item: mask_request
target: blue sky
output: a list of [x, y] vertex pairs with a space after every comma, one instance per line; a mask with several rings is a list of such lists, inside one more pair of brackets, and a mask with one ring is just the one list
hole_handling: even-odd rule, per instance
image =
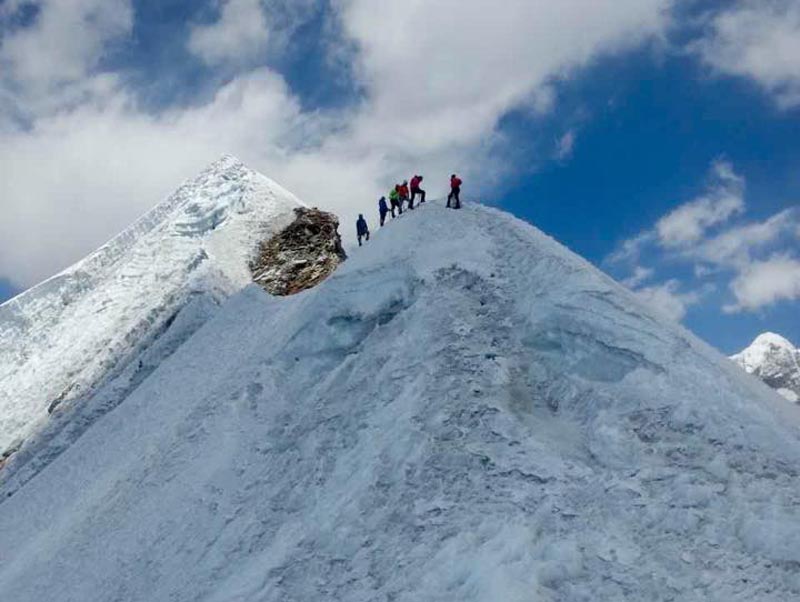
[[[626, 265], [613, 265], [606, 261], [622, 241], [635, 236], [677, 206], [702, 194], [710, 163], [721, 158], [728, 161], [746, 181], [747, 210], [736, 223], [762, 220], [782, 210], [800, 206], [800, 111], [779, 111], [765, 94], [750, 82], [732, 78], [708, 77], [691, 57], [669, 57], [656, 61], [646, 52], [600, 63], [562, 90], [565, 105], [572, 104], [572, 115], [590, 113], [591, 117], [571, 117], [569, 110], [559, 118], [567, 124], [575, 123], [575, 147], [568, 160], [550, 162], [521, 176], [521, 181], [499, 199], [497, 204], [534, 223], [621, 280], [630, 274]], [[796, 300], [731, 314], [719, 310], [729, 300], [724, 277], [710, 279], [718, 289], [686, 308], [685, 324], [696, 333], [728, 353], [741, 348], [760, 331], [775, 330], [796, 341], [800, 340], [800, 307]], [[654, 260], [658, 282], [678, 277], [686, 293], [703, 286], [682, 263]], [[518, 133], [529, 130], [535, 139], [557, 136], [559, 125], [521, 120], [512, 125]], [[797, 237], [786, 247], [800, 249]]]
[[452, 170], [464, 175], [466, 196], [497, 205], [536, 225], [634, 289], [641, 297], [727, 353], [740, 349], [761, 331], [774, 330], [800, 343], [800, 0], [722, 2], [647, 0], [488, 3], [484, 0], [417, 2], [386, 0], [377, 12], [369, 0], [166, 0], [158, 3], [135, 0], [6, 0], [0, 7], [0, 197], [5, 218], [0, 225], [0, 301], [84, 256], [217, 156], [230, 151], [313, 203], [338, 212], [347, 223], [397, 179], [416, 171], [425, 174], [429, 193], [441, 195]]

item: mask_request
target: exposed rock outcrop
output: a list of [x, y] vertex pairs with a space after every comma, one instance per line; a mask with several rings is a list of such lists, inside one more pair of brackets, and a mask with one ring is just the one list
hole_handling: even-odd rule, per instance
[[8, 447], [4, 450], [0, 450], [0, 471], [4, 468], [6, 464], [13, 454], [15, 454], [22, 446], [24, 442], [22, 439], [17, 439]]
[[312, 208], [297, 208], [295, 221], [260, 246], [257, 256], [250, 264], [253, 280], [271, 294], [281, 296], [291, 295], [315, 286], [328, 277], [347, 257], [342, 245], [338, 229], [339, 221], [335, 215]]

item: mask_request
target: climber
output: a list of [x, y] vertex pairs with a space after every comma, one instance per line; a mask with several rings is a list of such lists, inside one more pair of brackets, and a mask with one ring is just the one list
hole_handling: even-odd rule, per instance
[[453, 208], [457, 209], [461, 209], [460, 196], [460, 189], [462, 181], [456, 174], [452, 174], [450, 181], [451, 191], [447, 199], [447, 208], [451, 207], [451, 200], [455, 201]]
[[365, 237], [368, 242], [369, 240], [370, 234], [368, 226], [363, 214], [359, 214], [359, 217], [356, 224], [357, 230], [357, 237], [359, 246], [362, 246], [362, 237]]
[[[408, 182], [406, 179], [402, 184], [398, 186], [398, 190], [400, 205], [402, 209], [403, 202], [409, 202], [409, 193]], [[409, 204], [409, 209], [413, 209], [413, 204]]]
[[380, 220], [380, 226], [383, 227], [385, 222], [386, 216], [389, 211], [388, 206], [387, 208], [386, 198], [382, 196], [379, 200], [378, 204]]
[[399, 191], [400, 185], [398, 184], [390, 191], [389, 198], [390, 200], [392, 217], [395, 218], [395, 209], [399, 209], [399, 214], [402, 215], [402, 204], [401, 206]]
[[413, 208], [414, 201], [417, 195], [421, 196], [420, 197], [420, 203], [424, 203], [426, 200], [426, 192], [419, 187], [424, 177], [420, 175], [415, 175], [410, 182], [410, 189], [411, 193], [410, 202], [410, 208]]

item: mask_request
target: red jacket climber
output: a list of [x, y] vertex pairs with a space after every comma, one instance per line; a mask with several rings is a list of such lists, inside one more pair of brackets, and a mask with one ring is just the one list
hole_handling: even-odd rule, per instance
[[399, 185], [398, 188], [398, 192], [400, 196], [401, 200], [407, 200], [409, 197], [409, 190], [407, 181], [404, 181], [403, 184]]
[[447, 207], [451, 207], [451, 201], [454, 200], [455, 202], [453, 208], [457, 209], [461, 209], [460, 196], [459, 198], [462, 181], [456, 174], [452, 174], [450, 181], [451, 191], [448, 196], [447, 203]]
[[426, 192], [419, 187], [423, 179], [423, 176], [415, 175], [410, 182], [411, 195], [409, 203], [409, 208], [413, 209], [415, 199], [418, 194], [421, 198], [420, 202], [424, 203], [426, 199]]

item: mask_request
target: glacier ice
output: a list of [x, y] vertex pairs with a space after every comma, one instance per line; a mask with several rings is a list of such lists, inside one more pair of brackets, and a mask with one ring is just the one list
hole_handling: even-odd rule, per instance
[[294, 218], [293, 209], [303, 206], [290, 192], [247, 168], [235, 158], [226, 155], [114, 239], [76, 265], [0, 306], [0, 451], [31, 434], [58, 402], [91, 394], [114, 373], [124, 369], [127, 361], [136, 356], [195, 294], [209, 295], [220, 301], [251, 282], [248, 263], [259, 242], [289, 224]]
[[785, 403], [727, 359], [675, 324], [661, 320], [630, 293], [538, 230], [497, 211], [473, 204], [455, 213], [433, 202], [385, 227], [320, 286], [288, 298], [271, 297], [253, 285], [232, 297], [72, 444], [25, 483], [0, 484], [0, 595], [8, 600], [363, 601], [791, 600], [800, 597], [797, 527], [800, 517], [800, 408]]

